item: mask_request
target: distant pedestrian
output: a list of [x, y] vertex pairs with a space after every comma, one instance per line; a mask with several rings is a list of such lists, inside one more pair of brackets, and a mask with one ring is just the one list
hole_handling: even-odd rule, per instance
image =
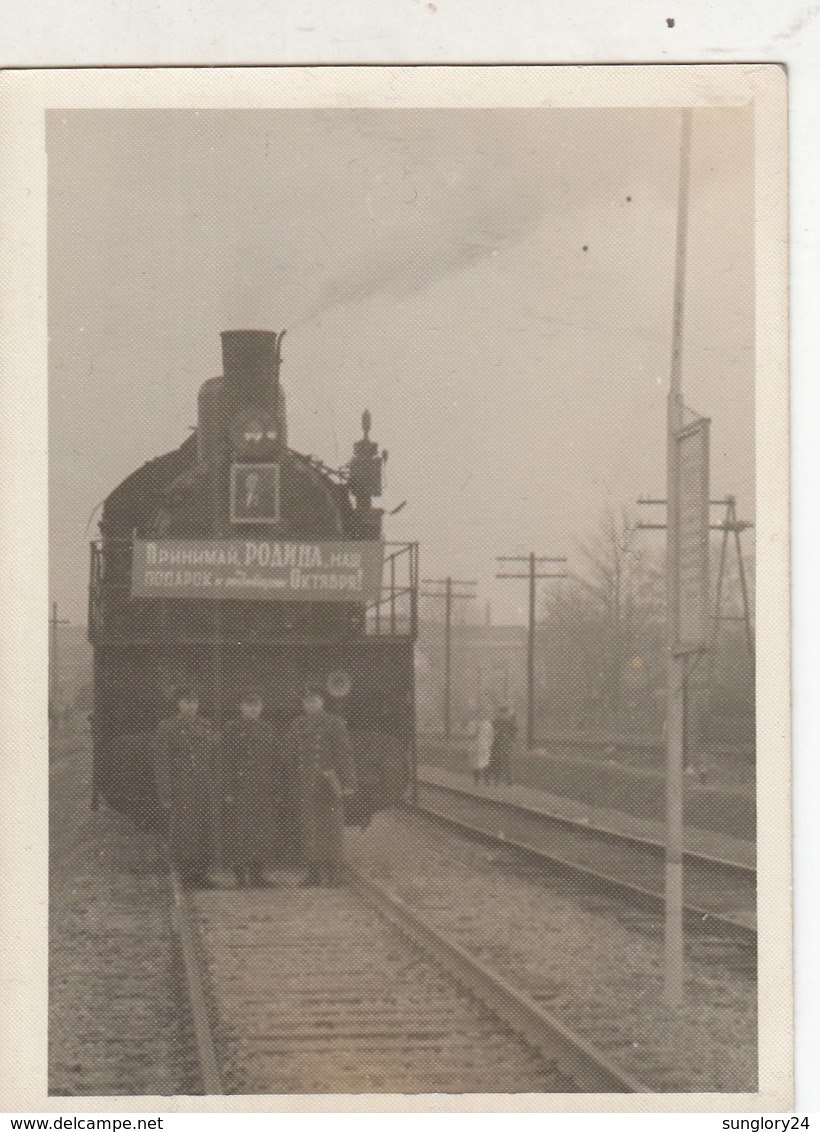
[[507, 785], [512, 785], [512, 758], [517, 732], [517, 724], [515, 716], [510, 707], [505, 705], [501, 707], [493, 722], [494, 733], [490, 760], [489, 775], [497, 785], [503, 781]]
[[159, 723], [154, 742], [154, 771], [159, 801], [168, 813], [170, 855], [185, 887], [210, 887], [207, 875], [211, 857], [210, 826], [211, 786], [215, 760], [215, 736], [208, 721], [198, 715], [199, 703], [197, 692], [187, 687], [177, 694], [177, 714]]
[[336, 885], [340, 882], [342, 861], [344, 814], [344, 798], [353, 792], [353, 766], [347, 728], [341, 718], [326, 711], [324, 692], [320, 687], [308, 687], [302, 698], [303, 714], [294, 721], [287, 734], [287, 741], [299, 803], [302, 850], [308, 870], [302, 886]]
[[273, 863], [281, 851], [283, 806], [286, 787], [286, 770], [282, 743], [263, 715], [264, 704], [261, 693], [249, 689], [242, 697], [239, 718], [229, 721], [224, 730], [220, 746], [221, 823], [224, 862], [233, 868], [238, 887], [263, 887], [267, 885], [263, 869]]
[[490, 762], [494, 736], [494, 728], [491, 720], [482, 717], [474, 726], [469, 745], [469, 761], [473, 776], [474, 783], [477, 787], [480, 783], [489, 784]]

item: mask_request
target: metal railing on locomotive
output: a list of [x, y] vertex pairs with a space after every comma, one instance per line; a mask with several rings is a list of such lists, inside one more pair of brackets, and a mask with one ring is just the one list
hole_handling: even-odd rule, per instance
[[385, 542], [380, 597], [366, 606], [366, 630], [368, 634], [379, 636], [398, 636], [416, 638], [418, 625], [419, 546], [417, 542]]

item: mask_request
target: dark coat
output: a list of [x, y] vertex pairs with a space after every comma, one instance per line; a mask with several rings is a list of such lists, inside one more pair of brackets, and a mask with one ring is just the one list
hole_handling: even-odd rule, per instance
[[343, 805], [343, 789], [354, 787], [354, 774], [348, 733], [344, 720], [322, 711], [314, 715], [303, 715], [295, 720], [288, 731], [287, 742], [298, 797], [303, 855], [308, 864], [324, 864], [337, 863], [341, 860], [344, 818]]
[[160, 722], [154, 741], [154, 773], [159, 800], [169, 813], [169, 836], [171, 856], [175, 863], [185, 870], [202, 871], [207, 867], [210, 856], [210, 800], [215, 758], [215, 737], [208, 721], [198, 717], [190, 719], [177, 716]]
[[490, 759], [490, 769], [491, 773], [507, 778], [511, 778], [511, 764], [517, 733], [517, 723], [514, 715], [498, 715], [493, 721], [494, 734]]
[[511, 754], [517, 735], [517, 722], [515, 716], [498, 715], [493, 721], [493, 727], [494, 733], [493, 746], [496, 751], [503, 754]]
[[228, 723], [223, 732], [220, 748], [220, 773], [222, 849], [225, 863], [239, 865], [255, 862], [270, 864], [281, 853], [282, 815], [287, 787], [287, 769], [282, 743], [267, 721], [238, 718]]

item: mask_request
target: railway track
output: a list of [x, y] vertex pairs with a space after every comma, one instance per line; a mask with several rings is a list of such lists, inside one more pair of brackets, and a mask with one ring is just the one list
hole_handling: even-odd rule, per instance
[[179, 938], [203, 1088], [210, 1093], [645, 1092], [645, 1086], [425, 920], [395, 894], [371, 878], [349, 868], [347, 886], [333, 891], [304, 890], [285, 883], [275, 890], [184, 891], [173, 876], [174, 922]]
[[[650, 913], [662, 913], [664, 898], [664, 846], [656, 841], [596, 827], [569, 817], [532, 809], [498, 797], [476, 796], [472, 791], [421, 777], [418, 781], [418, 808], [429, 818], [470, 837], [516, 850], [546, 867], [581, 879], [586, 889], [613, 894]], [[684, 860], [685, 926], [694, 933], [722, 936], [750, 948], [756, 945], [756, 871], [753, 866], [687, 851]]]

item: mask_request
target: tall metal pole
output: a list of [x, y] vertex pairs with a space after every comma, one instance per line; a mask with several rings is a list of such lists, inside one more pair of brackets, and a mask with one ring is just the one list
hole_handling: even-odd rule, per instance
[[[722, 535], [717, 577], [715, 587], [714, 611], [711, 615], [711, 627], [708, 634], [708, 660], [706, 682], [710, 712], [713, 699], [717, 651], [721, 622], [743, 620], [745, 624], [747, 645], [753, 666], [754, 662], [754, 644], [747, 590], [740, 543], [740, 534], [753, 525], [749, 522], [737, 519], [736, 500], [733, 495], [722, 499], [709, 499], [709, 505], [726, 508], [725, 516], [720, 523], [710, 523], [710, 530], [720, 531]], [[729, 537], [733, 532], [735, 537], [744, 610], [741, 616], [722, 614], [724, 582], [726, 577]], [[649, 523], [639, 522], [636, 529], [647, 530], [668, 530], [668, 523]], [[636, 502], [640, 505], [668, 505], [667, 499], [653, 499], [641, 498]], [[692, 763], [688, 740], [684, 747], [684, 756]]]
[[686, 656], [678, 650], [678, 636], [680, 596], [677, 580], [680, 557], [680, 511], [679, 498], [680, 476], [678, 435], [683, 424], [682, 357], [691, 134], [691, 109], [684, 108], [682, 118], [673, 310], [672, 354], [667, 418], [667, 488], [668, 510], [667, 541], [668, 620], [667, 760], [667, 812], [665, 886], [665, 998], [669, 1006], [676, 1007], [683, 1002], [683, 785], [684, 777]]

